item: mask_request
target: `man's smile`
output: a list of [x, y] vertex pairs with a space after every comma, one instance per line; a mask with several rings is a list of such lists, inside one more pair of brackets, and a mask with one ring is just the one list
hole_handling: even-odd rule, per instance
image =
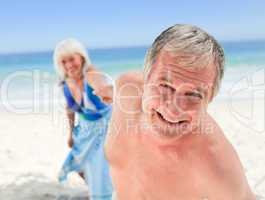
[[187, 127], [189, 123], [190, 123], [188, 119], [178, 118], [174, 119], [171, 117], [169, 117], [158, 110], [155, 110], [155, 118], [158, 119], [159, 126], [162, 125], [164, 127], [165, 126], [169, 128], [178, 128], [182, 127], [183, 128]]

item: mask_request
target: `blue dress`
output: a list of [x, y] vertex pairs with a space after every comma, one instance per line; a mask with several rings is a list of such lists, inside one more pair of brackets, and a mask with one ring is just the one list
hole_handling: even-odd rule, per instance
[[111, 178], [109, 174], [109, 167], [104, 152], [104, 143], [107, 131], [109, 119], [110, 119], [112, 107], [109, 105], [103, 103], [97, 96], [93, 94], [93, 88], [84, 80], [84, 93], [81, 105], [77, 103], [71, 94], [70, 90], [66, 83], [63, 84], [63, 89], [66, 100], [69, 107], [78, 114], [78, 124], [74, 127], [72, 137], [73, 135], [73, 146], [63, 165], [63, 166], [59, 175], [59, 181], [62, 182], [67, 179], [67, 174], [72, 171], [83, 172], [85, 180], [89, 188], [90, 200], [110, 200], [112, 196], [112, 190], [113, 190]]

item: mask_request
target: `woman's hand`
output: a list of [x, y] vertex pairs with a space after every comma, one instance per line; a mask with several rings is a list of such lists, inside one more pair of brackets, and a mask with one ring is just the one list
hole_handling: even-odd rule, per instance
[[70, 130], [69, 135], [68, 142], [67, 142], [69, 147], [71, 148], [72, 147], [74, 142], [73, 143], [72, 133], [74, 126], [75, 118], [75, 114], [67, 105], [66, 107], [66, 111], [69, 124]]
[[68, 141], [68, 145], [71, 149], [73, 146], [74, 142], [72, 136], [69, 136]]

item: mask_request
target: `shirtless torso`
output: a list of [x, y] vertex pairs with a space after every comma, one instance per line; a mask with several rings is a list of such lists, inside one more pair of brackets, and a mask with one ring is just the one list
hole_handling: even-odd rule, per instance
[[159, 139], [147, 128], [141, 125], [145, 123], [145, 115], [142, 109], [142, 104], [143, 78], [141, 73], [132, 72], [121, 76], [116, 82], [116, 90], [113, 108], [113, 114], [105, 147], [106, 155], [111, 167], [111, 173], [118, 200], [254, 200], [255, 198], [250, 189], [245, 176], [239, 159], [231, 144], [227, 140], [221, 130], [213, 119], [207, 114], [205, 122], [211, 125], [212, 130], [210, 134], [187, 134], [177, 139]]

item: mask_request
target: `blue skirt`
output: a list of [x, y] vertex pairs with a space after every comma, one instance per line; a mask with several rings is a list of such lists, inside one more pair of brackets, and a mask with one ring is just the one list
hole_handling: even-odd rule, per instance
[[68, 173], [75, 171], [78, 172], [83, 172], [85, 180], [88, 185], [89, 189], [89, 195], [91, 200], [110, 200], [112, 196], [112, 190], [113, 190], [111, 178], [109, 172], [109, 168], [108, 163], [105, 157], [104, 150], [104, 143], [108, 127], [108, 123], [111, 115], [111, 109], [106, 115], [98, 120], [93, 121], [89, 121], [85, 119], [79, 114], [79, 121], [78, 125], [74, 127], [73, 132], [73, 137], [74, 143], [72, 148], [64, 163], [59, 175], [59, 181], [62, 182], [66, 180]]

